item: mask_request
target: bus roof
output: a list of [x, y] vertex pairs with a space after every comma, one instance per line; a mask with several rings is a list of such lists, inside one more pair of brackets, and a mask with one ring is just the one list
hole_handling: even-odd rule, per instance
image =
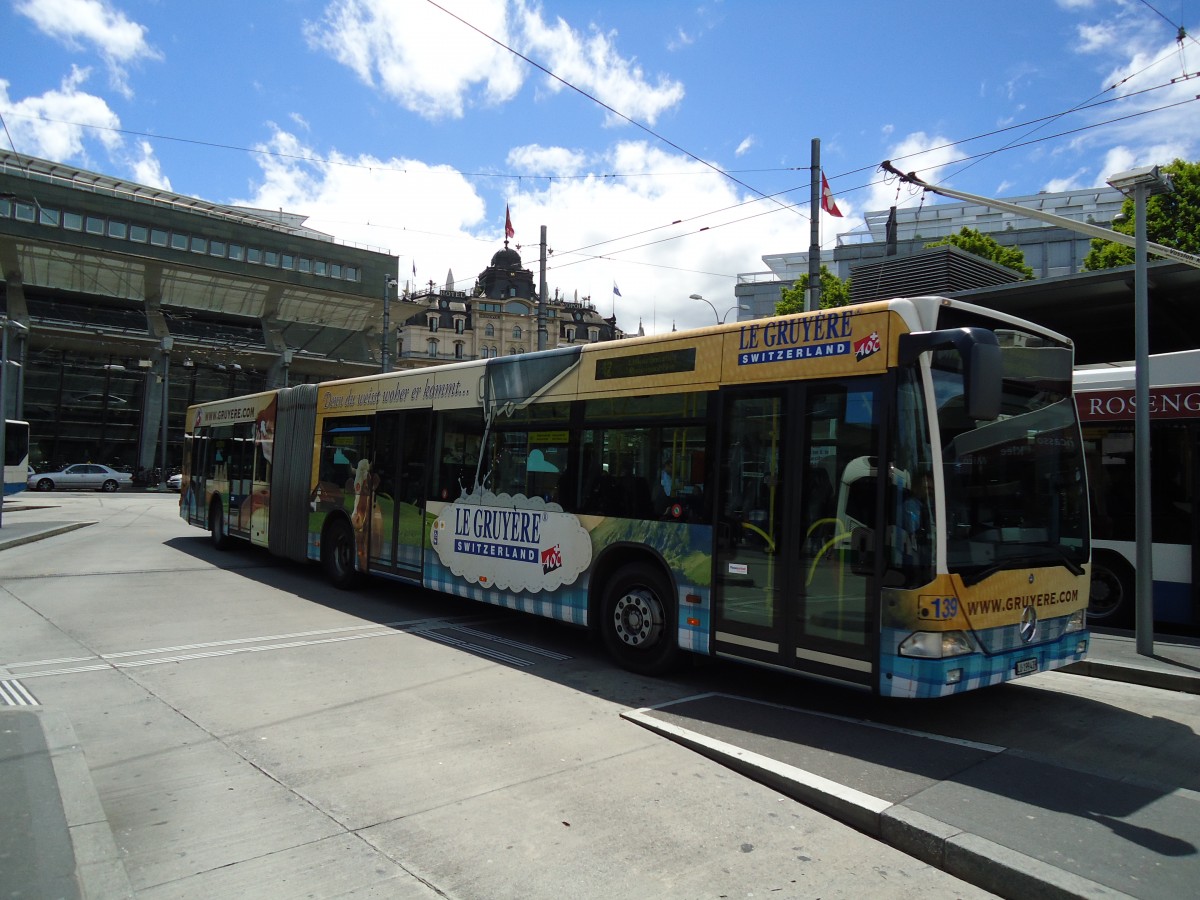
[[[1158, 386], [1185, 385], [1200, 383], [1200, 349], [1152, 355], [1149, 359], [1150, 367], [1150, 384]], [[1108, 364], [1076, 368], [1074, 375], [1074, 383], [1076, 391], [1127, 388], [1133, 388], [1136, 368], [1132, 360]]]

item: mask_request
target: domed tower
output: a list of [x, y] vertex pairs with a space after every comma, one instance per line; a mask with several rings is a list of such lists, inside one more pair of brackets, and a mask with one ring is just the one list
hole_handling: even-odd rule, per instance
[[478, 277], [475, 296], [502, 301], [517, 298], [534, 304], [536, 296], [532, 271], [523, 267], [520, 254], [514, 249], [509, 248], [507, 239], [504, 248], [496, 252], [492, 258], [491, 263]]

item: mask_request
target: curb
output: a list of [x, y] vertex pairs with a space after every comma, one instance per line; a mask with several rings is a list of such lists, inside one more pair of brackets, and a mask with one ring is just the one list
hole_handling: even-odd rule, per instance
[[621, 717], [679, 744], [887, 844], [916, 859], [1008, 900], [1068, 900], [1081, 897], [1132, 900], [1131, 896], [1089, 880], [923, 814], [850, 788], [818, 775], [651, 717], [649, 708], [621, 712]]
[[33, 542], [96, 524], [96, 521], [83, 521], [64, 524], [36, 530], [24, 535], [13, 538], [0, 538], [0, 551]]
[[1065, 673], [1110, 680], [1177, 692], [1200, 694], [1200, 673], [1193, 675], [1117, 663], [1086, 659], [1066, 666], [1058, 670]]
[[126, 871], [90, 773], [82, 748], [67, 717], [63, 713], [34, 707], [25, 711], [35, 713], [41, 726], [58, 789], [75, 863], [75, 876], [79, 889], [79, 896], [85, 900], [123, 900], [134, 896]]

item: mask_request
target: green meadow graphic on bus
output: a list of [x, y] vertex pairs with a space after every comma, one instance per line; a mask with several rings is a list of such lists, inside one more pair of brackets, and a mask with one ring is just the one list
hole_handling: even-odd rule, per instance
[[[564, 512], [561, 506], [542, 497], [503, 493], [497, 494], [487, 488], [493, 474], [481, 456], [472, 487], [441, 512], [431, 530], [430, 541], [444, 565], [455, 575], [483, 587], [532, 592], [549, 591], [574, 583], [591, 563], [592, 551], [590, 536], [575, 516]], [[483, 382], [484, 444], [497, 419], [523, 409], [579, 363], [579, 347], [566, 352], [559, 351], [522, 357], [492, 359], [487, 362]], [[539, 465], [541, 471], [551, 469], [537, 450], [530, 453], [529, 466]]]

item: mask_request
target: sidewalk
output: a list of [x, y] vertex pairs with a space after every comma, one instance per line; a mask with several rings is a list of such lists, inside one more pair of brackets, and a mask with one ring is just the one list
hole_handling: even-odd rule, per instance
[[[686, 746], [968, 882], [1004, 897], [1126, 897], [1112, 884], [1138, 883], [1137, 865], [1156, 865], [1160, 896], [1163, 883], [1179, 888], [1174, 896], [1189, 896], [1200, 873], [1193, 870], [1200, 846], [1200, 795], [1070, 771], [1000, 748], [892, 730], [886, 734], [886, 754], [873, 760], [862, 748], [881, 745], [879, 725], [822, 717], [814, 728], [814, 714], [711, 693], [624, 714], [625, 718]], [[132, 897], [128, 879], [71, 725], [61, 714], [28, 704], [0, 673], [0, 896]], [[1200, 695], [1200, 642], [1158, 638], [1151, 657], [1138, 655], [1134, 637], [1093, 633], [1088, 658], [1062, 671]], [[8, 505], [0, 529], [0, 551], [95, 523], [24, 519]], [[1087, 830], [1068, 859], [1057, 854], [1062, 833]], [[1129, 833], [1153, 835], [1154, 841], [1139, 854], [1128, 853]], [[23, 498], [23, 508], [37, 506], [35, 498]]]

